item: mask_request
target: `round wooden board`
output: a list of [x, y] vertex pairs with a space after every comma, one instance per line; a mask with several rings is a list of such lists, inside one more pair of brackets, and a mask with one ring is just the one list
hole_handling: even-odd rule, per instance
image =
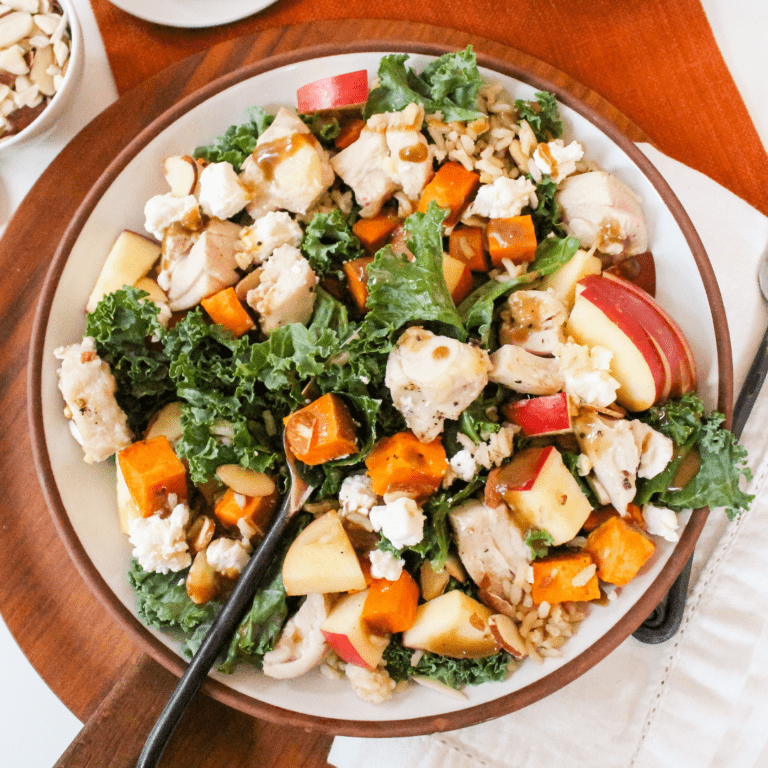
[[[643, 132], [602, 98], [551, 66], [502, 44], [454, 30], [407, 22], [350, 20], [309, 23], [266, 30], [256, 35], [225, 42], [176, 64], [118, 100], [75, 137], [38, 180], [9, 225], [0, 246], [2, 296], [14, 298], [3, 306], [2, 358], [4, 363], [0, 395], [6, 420], [1, 440], [5, 496], [0, 543], [0, 613], [27, 657], [54, 692], [87, 726], [59, 765], [87, 765], [91, 755], [101, 767], [133, 765], [145, 737], [177, 679], [137, 649], [92, 594], [70, 560], [54, 528], [34, 472], [27, 422], [25, 389], [28, 346], [38, 294], [54, 252], [81, 201], [112, 158], [157, 116], [194, 91], [243, 65], [302, 48], [337, 43], [340, 50], [352, 41], [405, 40], [462, 48], [471, 43], [481, 54], [511, 63], [552, 82], [589, 105], [634, 141], [649, 141]], [[332, 737], [263, 723], [201, 695], [187, 714], [163, 759], [163, 765], [230, 766], [252, 765], [257, 753], [259, 766], [324, 766]]]

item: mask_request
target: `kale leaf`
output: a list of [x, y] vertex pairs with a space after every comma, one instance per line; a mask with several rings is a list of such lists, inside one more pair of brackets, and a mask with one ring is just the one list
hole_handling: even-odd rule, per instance
[[524, 540], [530, 551], [533, 559], [542, 558], [548, 555], [549, 547], [553, 545], [554, 541], [550, 533], [542, 529], [530, 529], [525, 533]]
[[535, 94], [536, 101], [515, 100], [515, 106], [520, 120], [526, 120], [532, 129], [539, 142], [546, 142], [560, 137], [563, 132], [563, 124], [556, 99], [554, 95], [543, 90]]
[[321, 278], [330, 275], [343, 279], [344, 273], [342, 266], [344, 261], [360, 258], [364, 255], [364, 250], [358, 238], [353, 234], [348, 222], [340, 210], [335, 209], [330, 212], [316, 214], [306, 229], [300, 245], [301, 252], [306, 257], [315, 273]]
[[258, 137], [267, 129], [275, 118], [260, 107], [251, 107], [246, 110], [247, 121], [239, 126], [230, 126], [225, 133], [206, 146], [197, 147], [192, 155], [196, 159], [203, 159], [212, 163], [229, 162], [239, 174], [244, 161], [254, 150]]
[[423, 105], [427, 114], [441, 111], [445, 121], [470, 121], [484, 116], [476, 107], [478, 92], [483, 82], [478, 70], [475, 55], [471, 45], [465, 50], [444, 55], [433, 61], [419, 74], [405, 66], [408, 54], [393, 54], [382, 57], [378, 71], [379, 85], [370, 92], [364, 111], [365, 119], [376, 113], [399, 111], [414, 102]]

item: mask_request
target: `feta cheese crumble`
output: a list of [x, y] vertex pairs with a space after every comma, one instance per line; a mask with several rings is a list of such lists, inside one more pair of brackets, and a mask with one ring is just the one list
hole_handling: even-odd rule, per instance
[[266, 214], [257, 220], [250, 226], [243, 229], [240, 234], [240, 241], [243, 250], [238, 252], [236, 256], [238, 266], [245, 271], [251, 264], [260, 265], [269, 258], [276, 249], [283, 245], [290, 245], [298, 248], [304, 235], [300, 226], [286, 211], [274, 211]]
[[144, 207], [145, 229], [158, 240], [162, 241], [165, 230], [175, 222], [179, 222], [198, 208], [198, 201], [192, 194], [185, 197], [175, 197], [171, 192], [160, 195], [156, 195], [149, 199]]
[[380, 498], [373, 490], [371, 478], [365, 474], [347, 476], [342, 483], [339, 493], [339, 500], [342, 505], [342, 510], [344, 515], [355, 513], [368, 516], [372, 508], [380, 503]]
[[672, 509], [646, 504], [642, 510], [647, 532], [653, 535], [659, 536], [670, 542], [675, 542], [679, 540], [679, 535], [677, 532], [679, 525], [679, 521], [676, 513]]
[[186, 528], [191, 513], [186, 504], [180, 503], [175, 506], [169, 517], [163, 518], [156, 514], [146, 518], [136, 518], [129, 522], [129, 539], [134, 548], [131, 554], [137, 558], [144, 571], [162, 573], [177, 572], [191, 565], [192, 559], [186, 542]]
[[210, 566], [216, 571], [229, 578], [235, 578], [243, 569], [248, 562], [250, 555], [249, 549], [239, 540], [224, 538], [219, 538], [212, 541], [206, 549], [206, 558]]
[[228, 219], [242, 210], [250, 200], [250, 196], [244, 187], [239, 183], [237, 175], [232, 165], [228, 162], [207, 164], [200, 175], [200, 182], [199, 202], [202, 210], [206, 215], [222, 219]]
[[375, 531], [380, 532], [398, 549], [408, 546], [413, 546], [422, 540], [425, 517], [415, 500], [403, 497], [387, 504], [373, 507], [370, 512], [370, 521]]
[[382, 579], [386, 579], [390, 581], [397, 581], [401, 576], [405, 560], [396, 558], [389, 552], [378, 550], [372, 550], [369, 555], [371, 564], [371, 574], [373, 578]]
[[591, 348], [571, 342], [559, 345], [555, 355], [560, 363], [565, 382], [564, 389], [567, 394], [578, 401], [600, 407], [606, 407], [615, 401], [619, 383], [609, 374], [612, 352], [604, 347], [596, 346]]
[[490, 218], [507, 218], [520, 215], [524, 207], [529, 206], [536, 209], [538, 203], [535, 186], [527, 177], [521, 176], [516, 179], [504, 177], [497, 178], [493, 183], [480, 186], [476, 196], [466, 212], [466, 216], [478, 215]]

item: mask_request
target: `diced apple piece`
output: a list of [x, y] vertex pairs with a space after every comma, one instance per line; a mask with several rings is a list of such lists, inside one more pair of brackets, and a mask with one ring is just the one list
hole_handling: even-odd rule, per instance
[[494, 611], [458, 590], [453, 590], [419, 606], [414, 625], [402, 635], [403, 646], [419, 649], [455, 658], [480, 658], [496, 653], [500, 647], [491, 632], [488, 621]]
[[585, 276], [591, 274], [600, 274], [602, 266], [601, 261], [598, 257], [586, 251], [579, 249], [570, 260], [559, 269], [545, 278], [543, 284], [544, 289], [551, 288], [557, 297], [561, 300], [568, 310], [572, 309], [575, 299], [576, 284]]
[[450, 579], [450, 575], [446, 569], [440, 572], [435, 571], [428, 559], [422, 565], [420, 571], [420, 590], [423, 598], [427, 601], [433, 600], [444, 593]]
[[163, 162], [163, 174], [169, 186], [171, 193], [174, 197], [184, 197], [193, 194], [198, 180], [198, 165], [191, 156], [185, 155], [183, 156], [171, 156], [166, 158]]
[[502, 469], [504, 490], [504, 499], [523, 528], [543, 529], [551, 535], [555, 546], [565, 543], [576, 536], [592, 510], [591, 505], [573, 476], [565, 465], [560, 454], [553, 445], [541, 448], [535, 447], [525, 449], [514, 456], [511, 462]]
[[129, 523], [135, 519], [142, 518], [142, 514], [135, 502], [128, 488], [121, 470], [119, 462], [115, 462], [117, 475], [117, 502], [119, 526], [122, 533], [127, 536], [129, 535]]
[[443, 273], [447, 288], [452, 299], [457, 306], [472, 292], [473, 286], [473, 281], [471, 271], [467, 263], [466, 263], [445, 253], [443, 255]]
[[345, 592], [366, 589], [364, 574], [349, 538], [336, 512], [331, 511], [316, 519], [299, 534], [289, 549], [283, 565], [282, 576], [287, 595], [303, 595], [313, 593]]
[[375, 669], [382, 661], [383, 653], [389, 642], [388, 636], [383, 637], [372, 633], [363, 620], [362, 616], [363, 608], [369, 589], [342, 598], [333, 608], [321, 626], [320, 629], [326, 641], [345, 662], [369, 669]]
[[166, 437], [171, 444], [173, 444], [180, 439], [183, 433], [183, 428], [181, 424], [182, 402], [174, 402], [166, 405], [151, 418], [144, 435], [145, 439], [150, 439], [162, 435]]
[[86, 306], [86, 312], [93, 312], [100, 300], [106, 295], [126, 286], [132, 286], [148, 273], [161, 254], [160, 244], [141, 235], [127, 230], [121, 232], [109, 253]]
[[577, 343], [591, 347], [600, 346], [607, 348], [613, 353], [610, 369], [611, 375], [621, 384], [616, 394], [619, 404], [631, 411], [643, 411], [655, 403], [664, 401], [668, 396], [671, 386], [671, 373], [669, 364], [639, 320], [621, 303], [617, 302], [604, 291], [588, 281], [605, 280], [594, 276], [588, 276], [579, 282], [575, 303], [566, 326], [566, 333], [574, 338]]
[[536, 436], [560, 434], [572, 431], [570, 405], [567, 393], [559, 393], [555, 395], [536, 397], [515, 402], [504, 408], [505, 415], [514, 423], [518, 425], [526, 436]]

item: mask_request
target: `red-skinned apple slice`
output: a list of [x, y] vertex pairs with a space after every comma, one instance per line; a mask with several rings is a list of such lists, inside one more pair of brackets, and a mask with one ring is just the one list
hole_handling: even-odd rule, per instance
[[366, 69], [318, 80], [303, 86], [297, 90], [297, 112], [302, 113], [309, 113], [322, 110], [337, 109], [366, 102], [368, 95], [368, 77]]
[[190, 156], [187, 155], [183, 156], [171, 156], [166, 158], [163, 162], [163, 174], [169, 186], [171, 193], [174, 197], [184, 197], [193, 194], [198, 180], [198, 167], [196, 161]]
[[536, 436], [561, 434], [572, 430], [568, 397], [566, 393], [558, 393], [554, 395], [536, 397], [512, 403], [505, 409], [505, 413], [512, 422], [518, 425], [525, 436]]
[[640, 321], [632, 314], [624, 303], [616, 301], [604, 288], [605, 279], [591, 275], [579, 281], [575, 303], [566, 327], [566, 333], [571, 336], [579, 343], [590, 347], [601, 346], [610, 350], [613, 354], [610, 368], [611, 374], [620, 384], [616, 397], [619, 404], [631, 411], [644, 411], [653, 404], [667, 400], [671, 386], [671, 372], [669, 362], [652, 340]]
[[380, 663], [385, 649], [389, 642], [388, 637], [382, 637], [372, 633], [362, 618], [363, 608], [369, 589], [343, 597], [333, 608], [320, 628], [325, 639], [334, 650], [345, 662], [369, 669], [375, 669]]
[[655, 313], [663, 319], [666, 328], [670, 331], [676, 342], [677, 354], [683, 359], [679, 362], [680, 374], [680, 382], [674, 382], [670, 393], [670, 397], [678, 397], [682, 394], [696, 389], [697, 379], [697, 369], [694, 355], [686, 336], [674, 319], [646, 292], [630, 281], [615, 273], [603, 273], [606, 278], [619, 285], [650, 307]]
[[502, 468], [499, 480], [504, 486], [503, 497], [523, 528], [534, 528], [546, 530], [552, 536], [554, 545], [560, 545], [575, 537], [592, 510], [591, 505], [554, 446], [528, 448], [516, 454], [508, 465]]

